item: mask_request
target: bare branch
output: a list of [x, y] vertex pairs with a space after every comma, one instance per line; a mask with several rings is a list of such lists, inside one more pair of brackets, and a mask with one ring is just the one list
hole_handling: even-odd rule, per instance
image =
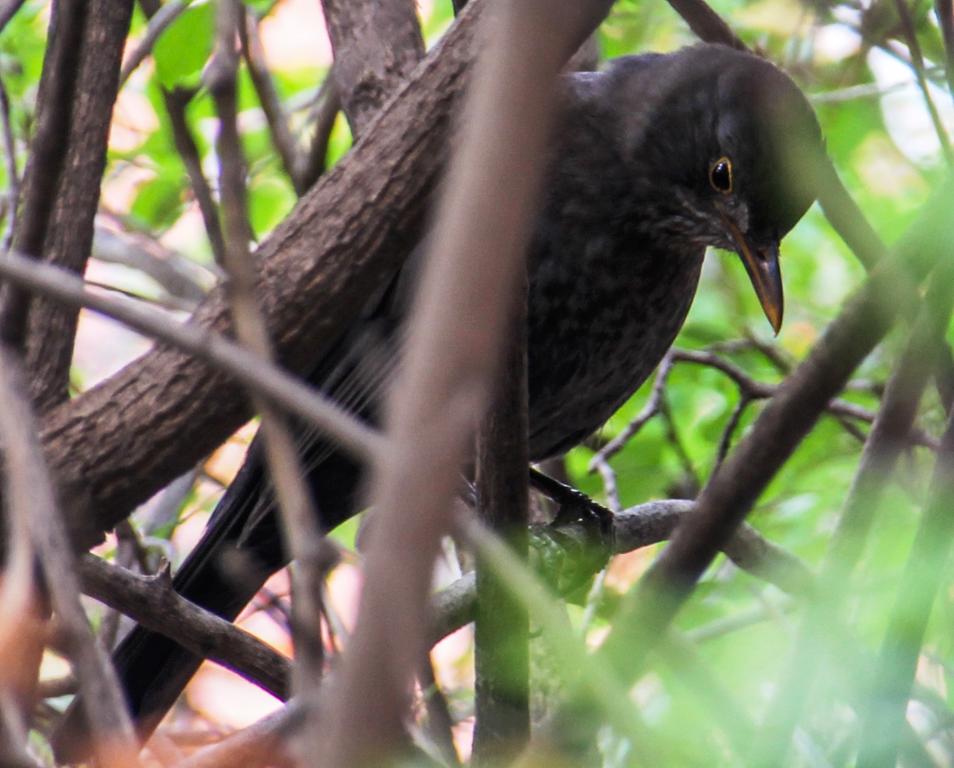
[[321, 87], [316, 106], [312, 112], [310, 121], [313, 125], [313, 133], [307, 153], [300, 160], [301, 166], [297, 171], [302, 189], [310, 189], [325, 170], [328, 146], [335, 121], [341, 106], [333, 76], [329, 73]]
[[204, 173], [198, 147], [193, 136], [186, 117], [186, 107], [194, 95], [192, 91], [180, 88], [169, 91], [163, 90], [163, 97], [172, 130], [174, 144], [186, 170], [193, 194], [200, 211], [213, 256], [217, 264], [221, 264], [223, 259], [224, 244], [218, 210], [211, 188]]
[[916, 79], [937, 137], [941, 150], [949, 170], [954, 169], [954, 155], [951, 148], [950, 141], [927, 83], [925, 63], [917, 37], [912, 18], [906, 0], [895, 0], [895, 4], [901, 23]]
[[[114, 103], [116, 99], [121, 58], [132, 15], [132, 0], [89, 0], [78, 5], [86, 10], [79, 41], [70, 40], [69, 44], [79, 46], [70, 57], [76, 84], [68, 96], [68, 101], [57, 109], [67, 112], [54, 118], [66, 120], [63, 168], [70, 170], [43, 182], [54, 184], [55, 196], [47, 230], [38, 250], [26, 250], [18, 232], [13, 243], [22, 251], [42, 256], [45, 261], [80, 273], [84, 271], [90, 255]], [[40, 299], [30, 305], [26, 347], [26, 372], [29, 379], [31, 395], [39, 413], [67, 399], [70, 367], [78, 316], [76, 310]], [[32, 181], [29, 162], [24, 182], [24, 207]], [[63, 11], [73, 3], [62, 3]], [[67, 94], [55, 94], [60, 99]]]
[[[476, 765], [501, 765], [511, 761], [525, 748], [530, 736], [529, 679], [529, 621], [526, 609], [513, 597], [491, 569], [479, 557], [475, 565], [478, 602], [475, 623], [475, 728], [473, 743], [473, 759]], [[518, 288], [504, 345], [504, 364], [496, 389], [495, 399], [478, 432], [476, 480], [479, 513], [482, 520], [513, 548], [515, 556], [522, 560], [527, 558], [528, 485], [526, 337], [527, 319], [527, 282], [525, 277], [516, 281]]]
[[168, 0], [150, 17], [144, 35], [138, 44], [128, 56], [122, 66], [119, 81], [120, 87], [125, 84], [131, 75], [152, 51], [157, 40], [162, 34], [191, 4], [192, 0]]
[[[220, 187], [225, 237], [224, 266], [228, 274], [227, 289], [237, 338], [261, 358], [271, 361], [273, 354], [266, 324], [255, 295], [256, 276], [248, 246], [251, 236], [245, 197], [245, 167], [237, 124], [236, 80], [237, 60], [234, 44], [245, 8], [236, 0], [220, 0], [218, 11], [217, 53], [206, 75], [219, 118], [218, 152], [220, 163]], [[323, 671], [323, 652], [321, 634], [321, 593], [323, 578], [321, 536], [317, 516], [292, 433], [279, 412], [266, 400], [252, 392], [253, 403], [261, 415], [265, 457], [283, 525], [285, 545], [295, 562], [294, 579], [293, 621], [298, 694], [307, 701], [317, 694]], [[312, 754], [321, 745], [313, 740], [319, 729], [310, 722], [306, 733], [305, 754]]]
[[5, 223], [5, 230], [0, 245], [0, 250], [5, 252], [10, 248], [16, 225], [20, 194], [20, 181], [16, 158], [16, 144], [11, 122], [9, 97], [2, 79], [0, 79], [0, 123], [2, 123], [3, 145], [6, 167], [7, 185], [7, 219]]
[[370, 121], [387, 99], [407, 78], [424, 54], [424, 45], [417, 19], [415, 4], [409, 0], [346, 0], [322, 0], [328, 32], [333, 47], [335, 62], [332, 72], [341, 101], [355, 137], [363, 135]]
[[173, 590], [167, 566], [155, 576], [141, 576], [89, 554], [81, 558], [79, 571], [83, 592], [129, 617], [146, 628], [171, 638], [196, 655], [207, 658], [235, 672], [283, 701], [290, 696], [291, 664], [287, 659], [254, 636], [229, 622], [191, 603]]
[[191, 324], [179, 324], [165, 314], [145, 304], [92, 293], [84, 288], [84, 282], [54, 267], [35, 263], [12, 251], [0, 259], [0, 275], [25, 287], [77, 307], [86, 307], [118, 320], [133, 329], [183, 350], [228, 373], [244, 386], [261, 392], [281, 406], [313, 423], [359, 457], [369, 458], [378, 451], [376, 433], [309, 388], [298, 379], [237, 345], [214, 333]]
[[621, 450], [630, 439], [639, 432], [646, 423], [660, 412], [664, 391], [673, 362], [672, 352], [669, 352], [661, 361], [656, 371], [655, 378], [648, 402], [634, 419], [615, 437], [599, 450], [590, 462], [589, 471], [592, 472]]
[[266, 118], [272, 143], [296, 192], [300, 196], [307, 188], [302, 185], [298, 170], [299, 164], [297, 146], [272, 78], [265, 64], [264, 55], [257, 31], [257, 23], [250, 9], [244, 8], [238, 30], [243, 56], [247, 64], [249, 75]]
[[113, 669], [92, 634], [80, 602], [75, 560], [55, 503], [52, 486], [43, 458], [34, 423], [18, 380], [19, 367], [14, 355], [0, 346], [0, 440], [4, 447], [4, 464], [6, 495], [12, 516], [23, 516], [26, 522], [15, 527], [28, 528], [33, 547], [41, 565], [52, 606], [60, 622], [81, 688], [87, 699], [86, 713], [91, 726], [95, 753], [104, 766], [124, 767], [135, 765], [137, 750], [131, 723]]
[[[14, 236], [16, 247], [31, 258], [40, 259], [52, 215], [58, 181], [64, 164], [69, 142], [70, 113], [77, 79], [87, 10], [86, 4], [57, 4], [50, 25], [51, 34], [46, 53], [38, 100], [37, 123], [27, 166], [21, 213]], [[3, 286], [0, 296], [0, 338], [12, 349], [22, 351], [25, 347], [29, 294], [10, 286]]]

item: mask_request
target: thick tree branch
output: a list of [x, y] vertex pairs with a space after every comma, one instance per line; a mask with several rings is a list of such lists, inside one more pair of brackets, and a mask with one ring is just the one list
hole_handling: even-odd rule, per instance
[[343, 448], [366, 460], [379, 450], [377, 433], [291, 375], [240, 346], [214, 333], [191, 324], [181, 324], [171, 319], [164, 313], [141, 302], [123, 300], [90, 292], [81, 280], [62, 270], [34, 262], [11, 251], [0, 259], [0, 275], [33, 291], [42, 293], [70, 306], [88, 308], [118, 320], [128, 326], [183, 351], [232, 377], [238, 383], [266, 396], [282, 407], [308, 421], [335, 439]]
[[[263, 306], [276, 347], [283, 361], [295, 370], [308, 370], [351, 322], [371, 294], [386, 282], [418, 240], [429, 193], [446, 153], [448, 121], [451, 107], [465, 80], [472, 52], [473, 28], [482, 4], [478, 1], [461, 18], [369, 128], [367, 136], [303, 198], [300, 204], [257, 251]], [[168, 348], [153, 350], [104, 383], [51, 413], [42, 434], [50, 463], [62, 489], [74, 502], [69, 511], [73, 530], [86, 530], [80, 541], [89, 544], [141, 502], [207, 455], [251, 414], [240, 387], [189, 356]], [[216, 290], [194, 317], [193, 323], [223, 332], [229, 327], [223, 293]]]
[[[64, 166], [68, 171], [56, 179], [55, 200], [42, 249], [44, 261], [83, 273], [90, 254], [113, 108], [117, 93], [121, 58], [132, 14], [132, 0], [90, 0], [83, 4], [61, 3], [65, 6], [78, 5], [87, 9], [74, 65], [77, 85], [71, 96], [66, 131]], [[27, 370], [32, 398], [41, 412], [67, 398], [69, 374], [78, 314], [76, 310], [39, 299], [30, 306], [27, 342]], [[27, 190], [31, 182], [29, 167], [25, 182]], [[18, 241], [17, 248], [25, 249]], [[24, 249], [29, 253], [41, 252]]]
[[354, 136], [360, 137], [385, 101], [406, 79], [424, 55], [424, 46], [417, 18], [415, 4], [410, 0], [322, 0], [328, 32], [333, 47], [335, 63], [332, 72], [340, 99]]
[[[36, 128], [25, 173], [22, 205], [14, 238], [15, 246], [31, 258], [41, 259], [53, 212], [57, 186], [65, 161], [69, 138], [70, 115], [72, 110], [87, 9], [85, 4], [58, 3], [53, 10], [50, 24], [49, 41], [39, 88]], [[0, 294], [0, 339], [12, 349], [21, 351], [25, 348], [30, 295], [13, 287], [3, 285]]]

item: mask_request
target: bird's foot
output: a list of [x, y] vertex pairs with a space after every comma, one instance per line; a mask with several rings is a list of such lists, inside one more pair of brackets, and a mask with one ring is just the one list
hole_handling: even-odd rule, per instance
[[559, 504], [558, 513], [549, 525], [534, 527], [531, 544], [539, 568], [561, 594], [567, 595], [576, 591], [605, 566], [613, 551], [614, 525], [613, 513], [578, 490], [531, 468], [531, 485]]
[[613, 547], [614, 527], [614, 516], [611, 510], [595, 501], [582, 492], [545, 474], [534, 468], [530, 468], [530, 485], [558, 504], [558, 510], [550, 526], [558, 529], [573, 525], [580, 525], [591, 533], [596, 545], [611, 552]]

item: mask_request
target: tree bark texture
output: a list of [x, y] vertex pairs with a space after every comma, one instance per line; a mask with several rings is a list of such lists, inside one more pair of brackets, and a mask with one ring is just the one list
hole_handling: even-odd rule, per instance
[[333, 77], [354, 137], [362, 136], [383, 102], [409, 75], [424, 55], [424, 45], [414, 3], [410, 0], [321, 0], [334, 53]]
[[[297, 207], [258, 249], [259, 291], [271, 334], [281, 361], [295, 371], [308, 371], [354, 319], [370, 294], [387, 282], [419, 239], [430, 193], [446, 156], [452, 106], [465, 83], [473, 53], [473, 33], [482, 2], [473, 4], [371, 125], [365, 138], [301, 200]], [[143, 356], [106, 381], [48, 414], [42, 436], [49, 463], [59, 482], [60, 498], [69, 499], [68, 520], [78, 546], [89, 546], [132, 509], [213, 450], [252, 413], [241, 386], [185, 354], [159, 347]], [[192, 322], [224, 332], [230, 327], [223, 291], [215, 290], [194, 316]]]
[[[69, 124], [65, 162], [55, 190], [55, 200], [43, 248], [43, 260], [78, 273], [83, 273], [90, 254], [113, 107], [117, 94], [121, 61], [132, 12], [132, 0], [90, 0], [77, 64], [78, 71]], [[31, 397], [40, 412], [67, 399], [69, 374], [78, 315], [77, 311], [44, 299], [34, 299], [30, 305], [27, 336], [27, 368]], [[45, 182], [32, 177], [27, 171], [27, 184]]]

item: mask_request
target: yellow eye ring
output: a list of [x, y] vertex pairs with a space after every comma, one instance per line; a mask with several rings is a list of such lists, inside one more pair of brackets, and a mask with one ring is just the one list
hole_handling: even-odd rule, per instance
[[722, 156], [711, 164], [709, 171], [709, 181], [713, 189], [723, 194], [728, 194], [732, 192], [733, 188], [733, 174], [731, 161], [728, 157]]

